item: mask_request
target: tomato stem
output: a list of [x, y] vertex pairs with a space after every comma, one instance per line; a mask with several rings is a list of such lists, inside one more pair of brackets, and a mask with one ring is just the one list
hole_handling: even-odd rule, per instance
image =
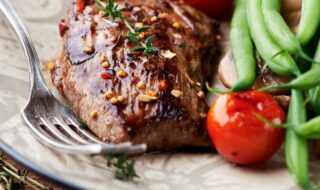
[[293, 125], [286, 123], [288, 124], [277, 124], [270, 121], [261, 115], [257, 113], [252, 114], [258, 119], [269, 125], [273, 126], [274, 127], [283, 128], [288, 129], [293, 128]]

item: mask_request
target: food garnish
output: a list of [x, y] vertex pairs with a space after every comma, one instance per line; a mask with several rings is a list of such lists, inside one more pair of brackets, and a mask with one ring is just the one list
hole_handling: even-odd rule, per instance
[[90, 116], [91, 118], [96, 119], [98, 115], [99, 114], [95, 111], [92, 111], [90, 114]]
[[132, 51], [139, 51], [143, 52], [143, 56], [144, 55], [150, 56], [153, 53], [155, 53], [159, 51], [159, 49], [153, 46], [152, 43], [155, 37], [154, 35], [149, 37], [144, 41], [146, 42], [141, 42], [141, 44], [133, 48]]
[[[132, 51], [143, 51], [143, 54], [146, 55], [150, 56], [150, 55], [159, 51], [156, 47], [152, 46], [152, 40], [153, 42], [155, 36], [149, 36], [145, 42], [140, 41], [144, 38], [144, 32], [151, 28], [151, 26], [137, 26], [133, 28], [131, 23], [126, 19], [122, 16], [122, 13], [123, 7], [119, 6], [120, 5], [115, 5], [115, 0], [109, 0], [107, 4], [102, 1], [96, 0], [96, 5], [99, 10], [103, 12], [102, 17], [109, 17], [110, 21], [114, 22], [115, 19], [118, 18], [123, 22], [129, 31], [128, 32], [126, 36], [126, 37], [130, 42], [135, 43], [139, 43], [141, 44], [137, 46], [132, 49]], [[157, 20], [157, 16], [153, 16], [151, 20], [153, 22]]]
[[17, 189], [21, 190], [30, 189], [35, 189], [52, 190], [52, 187], [47, 187], [45, 186], [40, 182], [28, 176], [30, 171], [26, 170], [20, 170], [8, 162], [3, 158], [3, 154], [1, 152], [0, 159], [0, 189], [13, 190], [17, 190]]
[[135, 167], [135, 160], [133, 159], [128, 159], [126, 155], [106, 155], [107, 162], [107, 166], [113, 169], [115, 178], [116, 178], [122, 181], [131, 181], [135, 179], [133, 178], [139, 178], [139, 177], [136, 172]]
[[179, 98], [182, 96], [183, 96], [183, 92], [179, 90], [172, 90], [171, 93], [174, 97]]

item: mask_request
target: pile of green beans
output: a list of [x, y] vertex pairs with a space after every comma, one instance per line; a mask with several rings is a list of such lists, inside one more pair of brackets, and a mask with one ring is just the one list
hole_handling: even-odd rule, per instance
[[[320, 0], [303, 0], [300, 21], [297, 34], [295, 35], [288, 26], [280, 14], [281, 4], [281, 0], [237, 0], [234, 14], [232, 19], [230, 37], [233, 57], [238, 77], [238, 83], [230, 90], [235, 91], [250, 89], [255, 82], [256, 74], [256, 68], [254, 46], [259, 54], [271, 71], [282, 76], [290, 76], [294, 78], [288, 83], [283, 85], [267, 87], [261, 90], [267, 90], [275, 88], [287, 89], [291, 89], [291, 100], [287, 117], [287, 123], [282, 125], [273, 125], [276, 126], [286, 128], [285, 149], [285, 156], [287, 165], [290, 172], [298, 184], [304, 189], [310, 190], [313, 189], [309, 175], [308, 164], [308, 140], [320, 140], [320, 39], [314, 58], [310, 55], [305, 54], [302, 47], [307, 47], [311, 39], [318, 38], [316, 34], [320, 24]], [[295, 59], [296, 55], [312, 63], [311, 70], [301, 72]], [[315, 118], [308, 118], [306, 106], [306, 101], [310, 104], [315, 114]]]

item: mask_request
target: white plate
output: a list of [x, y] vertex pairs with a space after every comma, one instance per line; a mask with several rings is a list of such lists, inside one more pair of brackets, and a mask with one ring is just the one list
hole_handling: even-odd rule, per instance
[[[298, 189], [286, 168], [282, 154], [278, 154], [265, 164], [254, 168], [238, 167], [229, 163], [215, 153], [192, 153], [174, 152], [144, 155], [137, 159], [136, 168], [140, 178], [133, 182], [126, 183], [114, 179], [112, 172], [106, 165], [106, 160], [101, 156], [90, 157], [86, 156], [73, 156], [52, 150], [44, 146], [35, 139], [28, 128], [22, 122], [19, 111], [26, 102], [29, 87], [27, 66], [24, 54], [15, 36], [3, 17], [0, 17], [0, 124], [0, 136], [2, 149], [7, 152], [28, 167], [69, 186], [80, 187], [87, 189], [129, 189], [172, 190], [177, 189], [190, 190], [213, 189], [218, 190], [222, 189], [247, 190], [263, 189], [268, 190]], [[70, 1], [62, 0], [11, 0], [12, 4], [28, 28], [34, 41], [42, 62], [52, 59], [55, 55], [59, 46], [58, 21], [65, 16]], [[320, 171], [315, 161], [311, 163], [313, 169]]]

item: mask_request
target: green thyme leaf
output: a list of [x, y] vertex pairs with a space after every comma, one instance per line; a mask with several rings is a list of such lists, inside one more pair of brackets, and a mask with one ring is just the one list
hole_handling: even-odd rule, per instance
[[139, 45], [135, 47], [130, 51], [144, 51], [145, 49], [145, 47]]
[[145, 45], [148, 47], [152, 47], [152, 43], [155, 37], [154, 35], [151, 36], [146, 39]]
[[126, 37], [129, 41], [134, 43], [138, 43], [140, 40], [139, 36], [137, 34], [130, 31], [127, 33], [127, 37]]
[[140, 27], [136, 27], [135, 30], [137, 33], [143, 32], [146, 31], [152, 27], [149, 26], [144, 26]]
[[139, 45], [133, 48], [132, 51], [142, 51], [144, 55], [150, 56], [150, 55], [159, 51], [159, 49], [153, 46], [152, 43], [155, 37], [154, 35], [149, 37], [148, 37], [144, 43], [141, 43], [141, 45]]
[[102, 17], [106, 17], [109, 16], [109, 17], [112, 22], [117, 18], [122, 18], [122, 14], [121, 11], [122, 11], [124, 7], [117, 5], [114, 4], [114, 0], [109, 0], [107, 4], [104, 6], [102, 2], [98, 0], [97, 0], [95, 4], [98, 9], [106, 12], [102, 15]]

